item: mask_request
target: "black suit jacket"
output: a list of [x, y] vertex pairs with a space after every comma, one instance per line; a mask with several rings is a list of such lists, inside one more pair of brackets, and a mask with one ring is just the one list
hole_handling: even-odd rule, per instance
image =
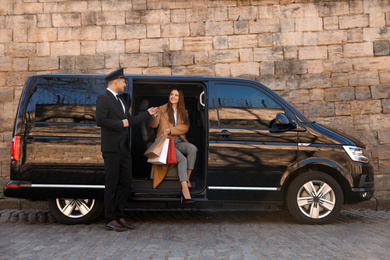
[[107, 90], [97, 98], [96, 105], [96, 124], [101, 127], [101, 152], [117, 152], [130, 151], [130, 127], [124, 127], [122, 120], [127, 118], [130, 126], [132, 126], [146, 120], [150, 119], [150, 114], [146, 111], [141, 113], [136, 116], [131, 116], [129, 113], [129, 103], [122, 100], [125, 106], [125, 113], [123, 113], [123, 109], [119, 106], [116, 97], [109, 91]]

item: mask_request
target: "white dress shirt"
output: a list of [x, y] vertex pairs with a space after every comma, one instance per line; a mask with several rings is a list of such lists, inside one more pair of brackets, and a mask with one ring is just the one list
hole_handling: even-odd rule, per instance
[[125, 112], [125, 107], [121, 99], [119, 98], [118, 93], [117, 93], [112, 90], [108, 88], [106, 89], [111, 92], [114, 96], [116, 98], [117, 98], [120, 102], [122, 106], [124, 114]]

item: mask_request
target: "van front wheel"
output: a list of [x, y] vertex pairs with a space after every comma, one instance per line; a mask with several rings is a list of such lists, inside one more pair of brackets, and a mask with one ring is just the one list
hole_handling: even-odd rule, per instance
[[79, 224], [90, 223], [98, 217], [101, 212], [103, 207], [103, 203], [101, 200], [91, 199], [71, 199], [56, 198], [52, 199], [49, 199], [49, 207], [50, 211], [56, 219], [60, 222], [64, 224]]
[[288, 190], [286, 202], [290, 213], [298, 222], [308, 224], [322, 224], [329, 223], [338, 216], [342, 208], [344, 201], [342, 189], [335, 179], [325, 173], [317, 172], [309, 172], [297, 177], [291, 184]]

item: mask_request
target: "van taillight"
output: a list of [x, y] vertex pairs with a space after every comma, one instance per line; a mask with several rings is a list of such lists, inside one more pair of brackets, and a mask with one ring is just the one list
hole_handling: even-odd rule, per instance
[[7, 184], [6, 183], [5, 188], [18, 188], [21, 186], [17, 184]]
[[19, 161], [20, 159], [20, 136], [14, 136], [12, 144], [11, 153], [11, 159], [14, 161]]

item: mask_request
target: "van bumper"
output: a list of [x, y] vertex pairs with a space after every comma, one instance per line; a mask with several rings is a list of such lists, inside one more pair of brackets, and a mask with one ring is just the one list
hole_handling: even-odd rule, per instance
[[374, 193], [374, 173], [373, 168], [371, 165], [367, 164], [363, 164], [362, 167], [362, 174], [356, 178], [354, 180], [355, 187], [351, 188], [352, 192], [350, 200], [350, 203], [354, 203], [364, 201], [370, 200], [373, 197]]

